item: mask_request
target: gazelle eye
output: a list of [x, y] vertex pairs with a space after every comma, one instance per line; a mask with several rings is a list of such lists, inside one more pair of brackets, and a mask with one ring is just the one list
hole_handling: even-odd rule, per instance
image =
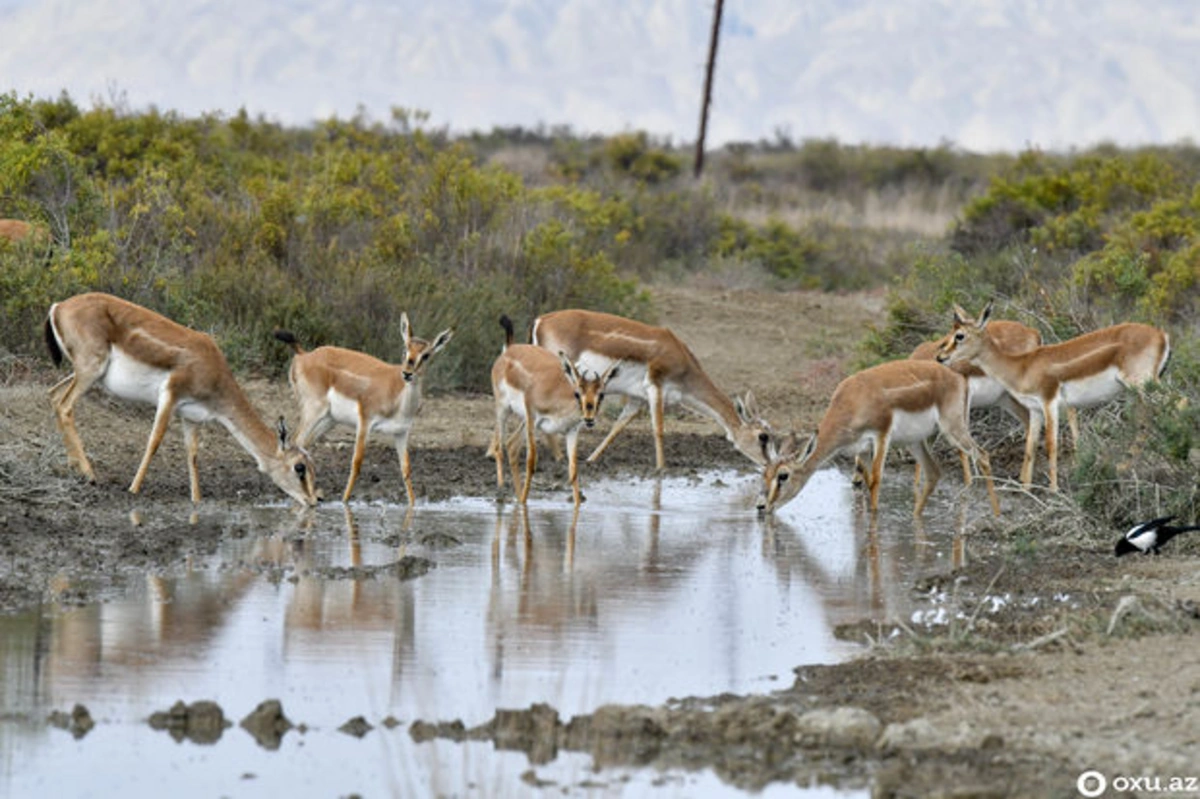
[[790, 477], [789, 473], [784, 472], [777, 475], [777, 482], [781, 484], [788, 481], [789, 477]]
[[599, 393], [597, 397], [597, 404], [598, 404], [603, 401], [604, 397], [604, 393]]
[[960, 342], [965, 339], [965, 334], [962, 330], [955, 333], [954, 339], [956, 342]]
[[300, 462], [295, 464], [293, 468], [297, 475], [303, 478], [306, 473], [306, 465], [302, 462]]
[[580, 392], [576, 390], [574, 393], [574, 396], [576, 400], [580, 400], [581, 396]]

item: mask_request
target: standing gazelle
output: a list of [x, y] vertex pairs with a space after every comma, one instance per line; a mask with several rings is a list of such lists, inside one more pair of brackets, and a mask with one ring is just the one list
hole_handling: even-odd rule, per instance
[[[513, 324], [506, 315], [499, 320], [506, 333], [505, 347], [492, 367], [492, 383], [495, 402], [496, 426], [492, 447], [497, 469], [497, 486], [504, 485], [503, 450], [506, 450], [519, 504], [526, 504], [537, 459], [535, 431], [553, 436], [565, 435], [568, 455], [568, 470], [575, 506], [582, 502], [578, 476], [578, 435], [582, 426], [593, 427], [608, 384], [625, 369], [620, 361], [608, 365], [604, 372], [588, 375], [560, 351], [557, 356], [540, 347], [513, 343]], [[520, 429], [506, 439], [506, 423], [511, 416], [517, 416], [524, 424], [527, 451], [523, 485], [517, 485], [517, 453]]]
[[408, 438], [421, 402], [420, 378], [429, 359], [449, 342], [454, 334], [452, 329], [442, 330], [432, 343], [412, 336], [407, 313], [401, 313], [401, 331], [405, 348], [405, 359], [395, 366], [358, 351], [331, 346], [322, 346], [310, 352], [304, 350], [290, 331], [275, 330], [276, 338], [292, 347], [295, 354], [289, 372], [289, 379], [300, 407], [300, 430], [297, 439], [301, 446], [308, 446], [338, 424], [355, 427], [356, 434], [350, 474], [342, 496], [343, 502], [348, 502], [362, 465], [368, 433], [373, 432], [391, 436], [396, 446], [409, 505], [415, 502]]
[[197, 456], [199, 443], [197, 424], [218, 420], [255, 459], [259, 468], [288, 495], [306, 505], [315, 505], [314, 470], [305, 450], [290, 444], [281, 418], [277, 435], [261, 419], [234, 378], [221, 351], [210, 336], [187, 328], [146, 308], [107, 294], [89, 292], [52, 305], [45, 326], [47, 347], [57, 365], [65, 354], [74, 367], [73, 373], [49, 390], [69, 460], [93, 483], [95, 476], [74, 423], [74, 405], [95, 382], [120, 398], [157, 406], [155, 420], [145, 452], [129, 491], [138, 494], [173, 413], [178, 414], [183, 424], [192, 502], [200, 502]]
[[609, 391], [629, 398], [613, 428], [587, 459], [593, 463], [643, 407], [649, 406], [655, 441], [656, 467], [661, 470], [665, 467], [663, 418], [665, 405], [681, 404], [716, 421], [737, 449], [757, 464], [764, 465], [771, 428], [759, 415], [751, 394], [747, 394], [744, 400], [732, 400], [713, 383], [689, 348], [669, 330], [606, 313], [572, 309], [545, 314], [534, 321], [532, 343], [554, 353], [562, 352], [581, 368], [601, 373], [618, 361], [624, 364], [620, 375], [609, 385]]
[[955, 306], [953, 330], [938, 353], [938, 360], [947, 364], [966, 362], [977, 365], [997, 381], [1016, 399], [1031, 411], [1021, 478], [1025, 488], [1030, 487], [1038, 436], [1044, 418], [1046, 427], [1046, 448], [1049, 465], [1049, 483], [1052, 491], [1057, 491], [1058, 417], [1060, 407], [1087, 407], [1111, 400], [1125, 388], [1139, 388], [1160, 376], [1169, 356], [1169, 337], [1165, 332], [1144, 324], [1126, 323], [1100, 329], [1057, 344], [1042, 346], [1023, 353], [1009, 353], [998, 347], [988, 331], [992, 305], [990, 301], [977, 320], [972, 319], [959, 307]]
[[[1030, 410], [1016, 400], [1000, 383], [975, 364], [960, 360], [950, 366], [968, 379], [969, 408], [999, 407], [1019, 422], [1027, 435], [1031, 422]], [[992, 320], [986, 333], [1000, 350], [1012, 354], [1026, 352], [1041, 346], [1042, 340], [1039, 331], [1018, 322], [1005, 320]], [[936, 360], [941, 349], [953, 335], [952, 331], [938, 340], [922, 342], [908, 357], [918, 360]], [[1068, 407], [1068, 421], [1072, 434], [1072, 442], [1077, 444], [1078, 432], [1075, 410]], [[965, 480], [969, 474], [970, 466], [968, 457], [961, 453]], [[1023, 463], [1021, 473], [1025, 473], [1027, 467]]]
[[919, 517], [942, 472], [928, 450], [928, 440], [940, 430], [959, 449], [975, 460], [984, 475], [993, 511], [999, 516], [999, 506], [992, 480], [988, 455], [973, 441], [968, 428], [968, 395], [966, 378], [932, 361], [903, 360], [884, 363], [849, 376], [837, 386], [816, 433], [802, 450], [794, 435], [777, 448], [772, 441], [770, 459], [763, 472], [764, 492], [759, 501], [760, 512], [771, 512], [797, 495], [820, 466], [842, 451], [857, 451], [870, 444], [873, 448], [873, 459], [866, 480], [871, 514], [877, 513], [880, 482], [886, 456], [890, 443], [906, 444], [922, 468], [924, 486], [915, 493], [914, 516]]

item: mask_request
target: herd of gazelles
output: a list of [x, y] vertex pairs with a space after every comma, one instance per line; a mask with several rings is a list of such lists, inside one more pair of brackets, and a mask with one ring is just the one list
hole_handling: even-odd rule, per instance
[[[991, 320], [991, 304], [975, 320], [956, 306], [952, 330], [941, 340], [920, 346], [909, 359], [887, 362], [852, 375], [838, 384], [816, 432], [808, 437], [775, 435], [749, 396], [734, 401], [713, 383], [689, 348], [668, 329], [585, 309], [545, 313], [533, 324], [531, 345], [515, 343], [512, 323], [504, 316], [505, 344], [491, 371], [496, 423], [489, 452], [495, 458], [498, 485], [503, 487], [506, 454], [519, 503], [526, 503], [537, 461], [536, 433], [565, 440], [574, 502], [580, 504], [577, 445], [581, 427], [593, 427], [606, 392], [627, 398], [614, 427], [587, 459], [593, 462], [643, 408], [649, 407], [658, 469], [664, 468], [664, 407], [679, 404], [714, 419], [739, 451], [763, 468], [759, 511], [769, 513], [797, 495], [815, 471], [839, 453], [873, 449], [870, 465], [862, 469], [872, 515], [876, 512], [883, 464], [890, 445], [907, 445], [917, 462], [914, 514], [919, 517], [942, 472], [928, 450], [939, 430], [962, 453], [965, 481], [970, 482], [972, 461], [984, 475], [993, 512], [1000, 513], [987, 456], [969, 434], [969, 408], [995, 404], [1008, 410], [1027, 428], [1021, 484], [1031, 486], [1037, 444], [1044, 422], [1050, 489], [1058, 490], [1058, 413], [1106, 402], [1126, 388], [1139, 388], [1160, 376], [1169, 355], [1169, 336], [1155, 327], [1130, 323], [1104, 328], [1058, 344], [1042, 345], [1038, 332], [1014, 321]], [[406, 353], [397, 365], [351, 350], [327, 345], [306, 352], [291, 333], [277, 330], [276, 337], [295, 351], [288, 376], [300, 408], [299, 434], [291, 441], [282, 418], [274, 432], [249, 402], [212, 338], [135, 304], [106, 294], [88, 292], [52, 305], [45, 327], [47, 345], [56, 364], [66, 355], [75, 371], [49, 390], [69, 462], [94, 482], [95, 476], [74, 423], [74, 405], [97, 382], [117, 397], [156, 405], [154, 428], [129, 491], [138, 493], [172, 414], [182, 419], [193, 503], [200, 500], [197, 460], [199, 423], [220, 421], [282, 490], [305, 506], [317, 503], [314, 469], [306, 448], [337, 424], [356, 428], [355, 447], [342, 501], [348, 502], [359, 474], [369, 433], [393, 437], [409, 503], [415, 502], [407, 440], [421, 401], [421, 374], [428, 361], [453, 338], [449, 328], [430, 341], [413, 336], [406, 313], [399, 318]], [[522, 480], [517, 476], [522, 433], [527, 456]]]

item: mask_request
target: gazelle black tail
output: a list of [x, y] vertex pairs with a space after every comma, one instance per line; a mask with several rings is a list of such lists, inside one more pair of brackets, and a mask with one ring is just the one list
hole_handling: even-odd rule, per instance
[[499, 323], [504, 328], [506, 336], [505, 347], [506, 348], [512, 344], [514, 340], [514, 328], [512, 320], [505, 314], [500, 317]]
[[293, 333], [287, 330], [281, 329], [276, 329], [273, 333], [275, 338], [291, 347], [296, 354], [303, 354], [304, 351]]

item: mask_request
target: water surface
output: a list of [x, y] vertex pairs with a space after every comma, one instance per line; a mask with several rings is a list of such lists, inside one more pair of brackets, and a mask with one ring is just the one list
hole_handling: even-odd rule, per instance
[[[765, 692], [789, 686], [797, 665], [836, 662], [856, 650], [831, 633], [838, 623], [907, 616], [913, 572], [962, 556], [954, 515], [932, 502], [924, 529], [914, 530], [906, 512], [884, 517], [874, 534], [866, 527], [846, 478], [831, 470], [817, 475], [798, 499], [765, 523], [752, 513], [755, 480], [729, 472], [659, 480], [588, 482], [588, 501], [577, 515], [560, 494], [532, 501], [527, 513], [480, 498], [417, 506], [329, 505], [299, 516], [284, 507], [253, 508], [221, 521], [233, 530], [214, 557], [178, 575], [150, 575], [122, 599], [81, 607], [48, 604], [21, 616], [0, 618], [0, 670], [7, 721], [0, 722], [0, 796], [172, 795], [179, 797], [298, 795], [525, 796], [532, 791], [520, 776], [533, 768], [552, 794], [687, 796], [740, 794], [710, 773], [594, 770], [589, 757], [569, 752], [535, 768], [522, 753], [494, 751], [490, 744], [414, 743], [406, 730], [410, 722], [460, 719], [469, 726], [487, 721], [495, 710], [548, 702], [564, 720], [607, 703], [659, 703], [678, 696]], [[146, 725], [146, 718], [178, 701], [215, 700], [235, 723], [214, 745], [180, 742]], [[278, 751], [267, 751], [235, 724], [268, 697], [281, 700], [285, 714], [308, 730], [286, 734]], [[423, 576], [403, 581], [386, 572], [357, 580], [334, 568], [383, 566], [406, 556], [426, 557], [437, 565]], [[69, 710], [77, 702], [87, 705], [98, 726], [80, 740], [43, 722], [52, 710]], [[337, 729], [355, 715], [376, 727], [361, 740]], [[907, 511], [912, 498], [893, 483], [888, 504]], [[401, 723], [392, 730], [380, 725], [389, 716]], [[843, 795], [814, 788], [812, 795]]]

